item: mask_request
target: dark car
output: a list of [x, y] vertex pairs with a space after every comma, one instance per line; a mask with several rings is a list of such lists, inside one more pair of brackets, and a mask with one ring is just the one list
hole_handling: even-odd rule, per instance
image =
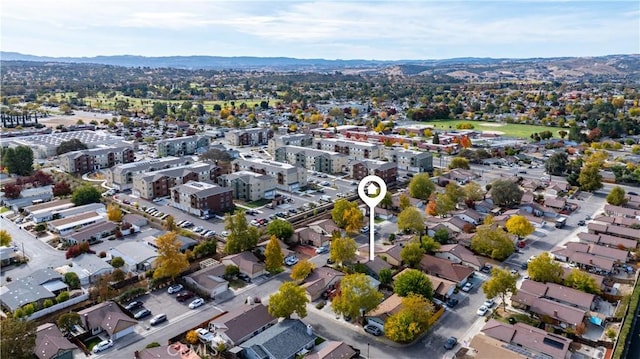
[[131, 311], [140, 307], [144, 304], [143, 302], [139, 301], [133, 301], [125, 306], [125, 308], [127, 311]]
[[630, 192], [632, 191], [626, 193], [629, 195], [637, 196], [639, 195], [635, 192]]
[[520, 267], [522, 269], [526, 269], [524, 270], [528, 269], [528, 263], [524, 262], [526, 263], [522, 263]]
[[580, 220], [576, 223], [580, 226], [584, 226], [586, 224], [584, 220]]
[[186, 292], [179, 293], [176, 297], [177, 301], [182, 302], [183, 302], [194, 297], [195, 295], [194, 293], [190, 291], [186, 291]]
[[247, 283], [251, 283], [251, 279], [248, 275], [241, 273], [237, 275], [238, 278], [243, 281]]
[[481, 272], [486, 273], [490, 273], [493, 267], [492, 265], [488, 264], [484, 265], [480, 270]]
[[447, 300], [446, 305], [447, 307], [452, 308], [456, 306], [459, 302], [459, 300], [455, 298], [451, 298]]
[[452, 336], [453, 337], [449, 337], [445, 343], [444, 346], [445, 349], [450, 350], [454, 348], [457, 344], [457, 338]]
[[135, 313], [134, 316], [135, 319], [140, 319], [148, 316], [151, 315], [151, 311], [145, 308]]
[[333, 264], [336, 262], [330, 258], [327, 258], [326, 263], [329, 264]]

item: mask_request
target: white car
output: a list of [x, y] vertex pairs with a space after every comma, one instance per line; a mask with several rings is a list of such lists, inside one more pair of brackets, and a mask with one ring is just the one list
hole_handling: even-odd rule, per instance
[[483, 307], [484, 306], [488, 308], [492, 308], [495, 304], [495, 300], [493, 299], [488, 299], [483, 303]]
[[477, 313], [479, 316], [483, 316], [487, 313], [489, 309], [485, 306], [484, 305], [479, 308], [478, 307]]
[[208, 342], [212, 341], [214, 337], [213, 333], [209, 332], [207, 329], [201, 328], [199, 328], [195, 330], [197, 334], [199, 339], [203, 342]]
[[223, 237], [227, 237], [229, 234], [229, 232], [227, 231], [222, 231], [221, 234]]
[[299, 261], [297, 257], [295, 256], [287, 256], [284, 261], [287, 266], [291, 266], [295, 265]]
[[168, 288], [168, 293], [171, 294], [177, 293], [183, 290], [184, 289], [183, 285], [179, 284], [175, 285], [173, 285]]
[[205, 302], [204, 299], [200, 298], [198, 298], [194, 300], [189, 304], [189, 308], [192, 309], [194, 309], [199, 307], [203, 305], [204, 305]]
[[113, 346], [113, 341], [109, 339], [110, 340], [106, 340], [102, 341], [94, 346], [93, 349], [93, 353], [98, 353], [107, 349]]
[[365, 233], [369, 231], [369, 226], [365, 226], [363, 227], [362, 227], [360, 231], [361, 233]]
[[468, 282], [463, 286], [462, 291], [467, 292], [469, 292], [472, 288], [473, 290], [473, 284], [470, 282]]

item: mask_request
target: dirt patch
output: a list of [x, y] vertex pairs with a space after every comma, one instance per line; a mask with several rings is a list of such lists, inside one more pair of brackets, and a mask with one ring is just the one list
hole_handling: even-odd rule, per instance
[[505, 133], [501, 131], [482, 131], [483, 133], [490, 134], [500, 135], [504, 135]]
[[477, 125], [481, 126], [490, 127], [501, 127], [505, 126], [505, 124], [495, 123], [480, 123]]

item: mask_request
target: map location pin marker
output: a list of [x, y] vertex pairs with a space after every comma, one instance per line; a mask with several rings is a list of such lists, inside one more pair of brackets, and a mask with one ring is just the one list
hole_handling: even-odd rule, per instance
[[370, 175], [363, 178], [358, 185], [358, 194], [365, 204], [370, 208], [369, 212], [370, 222], [369, 228], [370, 242], [370, 260], [373, 261], [375, 253], [374, 244], [375, 239], [374, 226], [375, 208], [385, 197], [387, 190], [386, 184], [382, 178], [374, 175]]

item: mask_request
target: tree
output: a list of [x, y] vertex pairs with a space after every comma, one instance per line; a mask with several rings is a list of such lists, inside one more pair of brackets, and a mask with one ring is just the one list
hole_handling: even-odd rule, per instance
[[111, 266], [115, 268], [119, 268], [123, 267], [125, 263], [123, 258], [118, 256], [111, 258]]
[[8, 231], [4, 229], [1, 229], [0, 232], [0, 246], [8, 246], [11, 244], [12, 240], [12, 238]]
[[534, 226], [530, 222], [527, 218], [521, 215], [512, 215], [506, 223], [506, 227], [509, 233], [516, 235], [520, 239], [532, 234], [535, 230]]
[[600, 173], [600, 168], [597, 164], [587, 163], [581, 170], [578, 178], [578, 182], [580, 186], [581, 190], [592, 192], [597, 190], [603, 187], [602, 182], [602, 177]]
[[165, 218], [165, 226], [164, 226], [167, 231], [173, 231], [177, 229], [177, 228], [174, 217], [170, 215]]
[[11, 317], [7, 317], [0, 321], [0, 332], [3, 334], [0, 337], [0, 357], [5, 358], [18, 358], [22, 359], [27, 358], [32, 358], [34, 354], [36, 335], [36, 330], [37, 324], [33, 321], [25, 320]]
[[481, 186], [475, 182], [470, 182], [462, 187], [462, 191], [464, 199], [470, 201], [478, 201], [483, 199], [485, 193]]
[[421, 271], [414, 269], [407, 269], [397, 276], [394, 283], [394, 292], [400, 296], [405, 297], [411, 295], [419, 295], [427, 299], [432, 299], [433, 295], [433, 291], [432, 284], [428, 277]]
[[198, 339], [199, 340], [197, 332], [195, 330], [191, 330], [186, 333], [185, 338], [188, 343], [193, 345], [194, 344], [198, 343]]
[[393, 274], [390, 268], [385, 268], [379, 271], [379, 279], [382, 285], [386, 285], [386, 286], [390, 285], [393, 281]]
[[114, 203], [112, 203], [107, 206], [107, 216], [110, 221], [116, 222], [120, 222], [122, 219], [123, 215], [122, 211], [119, 206]]
[[444, 194], [447, 198], [453, 205], [454, 209], [455, 209], [455, 205], [460, 202], [460, 201], [464, 196], [463, 189], [454, 182], [451, 182], [446, 185]]
[[351, 233], [358, 233], [362, 227], [363, 219], [364, 216], [363, 213], [359, 207], [352, 207], [345, 210], [344, 215], [345, 228], [346, 232]]
[[68, 300], [70, 296], [68, 291], [63, 291], [57, 295], [56, 300], [57, 303], [61, 303]]
[[73, 193], [72, 198], [72, 202], [77, 206], [83, 205], [91, 203], [99, 203], [101, 198], [101, 193], [97, 188], [87, 184], [85, 184], [76, 188]]
[[275, 235], [271, 235], [270, 239], [266, 246], [265, 251], [265, 266], [266, 270], [270, 273], [277, 273], [281, 271], [284, 258], [280, 245], [276, 236]]
[[392, 196], [390, 192], [387, 192], [381, 202], [380, 201], [380, 206], [383, 208], [388, 209], [392, 207], [393, 203], [393, 201]]
[[330, 248], [330, 259], [331, 259], [341, 265], [345, 262], [350, 262], [354, 260], [357, 249], [357, 244], [354, 239], [347, 237], [338, 237], [333, 239]]
[[34, 157], [32, 149], [26, 146], [18, 146], [14, 148], [10, 147], [2, 150], [2, 166], [7, 168], [8, 172], [21, 176], [30, 176], [33, 171], [33, 163]]
[[[438, 241], [431, 237], [427, 236], [421, 236], [420, 243], [421, 247], [424, 249], [426, 253], [433, 253], [439, 249], [441, 245]], [[447, 236], [448, 238], [448, 234], [447, 232]]]
[[421, 173], [413, 176], [410, 182], [408, 187], [411, 197], [420, 199], [424, 200], [428, 200], [432, 193], [435, 189], [435, 185], [431, 179], [428, 173]]
[[122, 270], [118, 268], [111, 273], [110, 280], [113, 282], [118, 282], [123, 281], [126, 277], [125, 272]]
[[425, 251], [417, 241], [412, 241], [404, 246], [401, 251], [400, 255], [403, 262], [408, 266], [415, 269], [422, 259], [425, 253]]
[[435, 231], [433, 238], [437, 243], [442, 244], [446, 244], [449, 240], [450, 233], [444, 228], [439, 228], [439, 229]]
[[597, 295], [601, 293], [601, 290], [596, 281], [595, 278], [591, 277], [588, 273], [576, 268], [574, 268], [569, 274], [564, 281], [564, 285], [584, 292]]
[[414, 207], [408, 207], [401, 212], [398, 216], [397, 223], [399, 229], [405, 231], [411, 231], [415, 233], [420, 234], [424, 231], [424, 220], [419, 210]]
[[530, 261], [527, 268], [530, 279], [540, 282], [551, 282], [559, 284], [563, 282], [563, 277], [564, 271], [559, 262], [554, 261], [551, 255], [547, 252], [543, 252]]
[[552, 155], [549, 158], [546, 162], [545, 165], [546, 172], [552, 175], [560, 176], [566, 171], [568, 162], [568, 158], [567, 153], [563, 152], [557, 152]]
[[434, 201], [435, 207], [435, 211], [436, 215], [443, 216], [447, 215], [448, 213], [456, 208], [456, 204], [451, 197], [444, 193], [437, 193]]
[[484, 283], [483, 282], [482, 288], [484, 293], [487, 298], [493, 298], [499, 295], [502, 299], [503, 309], [506, 310], [506, 296], [509, 294], [516, 294], [517, 292], [516, 284], [517, 280], [517, 276], [510, 273], [507, 269], [503, 269], [498, 267], [494, 267], [491, 272], [491, 278]]
[[500, 229], [495, 229], [486, 225], [479, 226], [476, 233], [472, 239], [471, 244], [471, 249], [476, 253], [489, 256], [494, 259], [503, 260], [510, 256], [515, 250], [513, 242], [506, 232]]
[[197, 258], [201, 258], [201, 257], [215, 254], [217, 250], [217, 241], [214, 239], [209, 239], [202, 242], [201, 242], [195, 246], [192, 253]]
[[18, 185], [11, 183], [7, 184], [3, 187], [4, 196], [7, 198], [12, 199], [16, 199], [20, 197], [22, 188]]
[[224, 276], [227, 280], [231, 280], [238, 276], [240, 273], [239, 267], [234, 265], [229, 265], [225, 267], [225, 272]]
[[176, 232], [166, 232], [166, 233], [158, 237], [156, 241], [158, 255], [155, 261], [155, 270], [153, 274], [153, 278], [162, 278], [169, 277], [173, 280], [182, 272], [189, 267], [189, 263], [186, 254], [179, 252], [182, 244], [178, 239]]
[[494, 204], [505, 207], [512, 207], [520, 204], [523, 195], [523, 191], [519, 188], [517, 184], [509, 180], [498, 180], [492, 183], [491, 190], [491, 194]]
[[56, 149], [56, 155], [62, 155], [62, 154], [75, 151], [88, 149], [88, 146], [84, 143], [82, 142], [78, 139], [70, 139], [72, 140], [62, 142]]
[[70, 272], [65, 273], [64, 278], [64, 282], [68, 285], [70, 289], [79, 289], [81, 284], [78, 275], [74, 272], [68, 271]]
[[341, 199], [335, 202], [334, 207], [331, 212], [331, 215], [333, 220], [339, 228], [344, 228], [348, 226], [352, 227], [357, 226], [361, 226], [362, 220], [362, 215], [361, 215], [358, 223], [352, 223], [356, 219], [354, 209], [360, 211], [358, 207], [358, 203], [354, 201], [352, 202], [345, 199]]
[[312, 272], [315, 267], [315, 265], [307, 260], [305, 259], [300, 261], [294, 265], [291, 271], [291, 278], [295, 281], [301, 281], [307, 278], [308, 275]]
[[379, 304], [383, 297], [383, 294], [379, 292], [377, 288], [374, 288], [369, 280], [367, 275], [360, 273], [346, 275], [340, 282], [340, 293], [332, 299], [332, 308], [336, 314], [340, 314], [346, 317], [356, 318], [362, 313], [366, 313], [376, 308]]
[[626, 193], [624, 189], [618, 186], [615, 186], [610, 192], [607, 196], [606, 199], [609, 204], [616, 206], [620, 206], [626, 204], [627, 200], [625, 196], [626, 196]]
[[409, 196], [408, 196], [404, 193], [399, 196], [399, 206], [400, 210], [403, 210], [407, 208], [411, 207], [411, 204]]
[[227, 214], [225, 218], [225, 230], [229, 232], [229, 233], [225, 247], [226, 254], [235, 254], [254, 248], [257, 244], [260, 234], [259, 230], [253, 226], [249, 226], [244, 212], [239, 212], [233, 215]]
[[448, 167], [450, 168], [448, 169], [455, 169], [457, 168], [469, 170], [470, 168], [469, 164], [469, 160], [463, 157], [454, 157], [450, 162]]
[[413, 341], [423, 332], [428, 329], [429, 322], [435, 310], [433, 304], [428, 300], [420, 296], [411, 295], [402, 299], [402, 308], [399, 312], [392, 315], [387, 319], [384, 325], [384, 331], [386, 336], [391, 340], [402, 343], [408, 343]]
[[282, 318], [289, 318], [294, 312], [301, 318], [306, 317], [307, 313], [306, 306], [309, 301], [305, 293], [305, 289], [292, 282], [284, 282], [281, 286], [278, 292], [269, 297], [268, 311], [273, 317]]
[[292, 236], [294, 232], [293, 225], [289, 222], [280, 219], [276, 219], [269, 223], [267, 227], [267, 233], [271, 235], [276, 237], [281, 240], [288, 240]]
[[56, 183], [52, 188], [52, 192], [54, 196], [59, 197], [68, 195], [72, 193], [70, 185], [65, 181], [63, 181]]

